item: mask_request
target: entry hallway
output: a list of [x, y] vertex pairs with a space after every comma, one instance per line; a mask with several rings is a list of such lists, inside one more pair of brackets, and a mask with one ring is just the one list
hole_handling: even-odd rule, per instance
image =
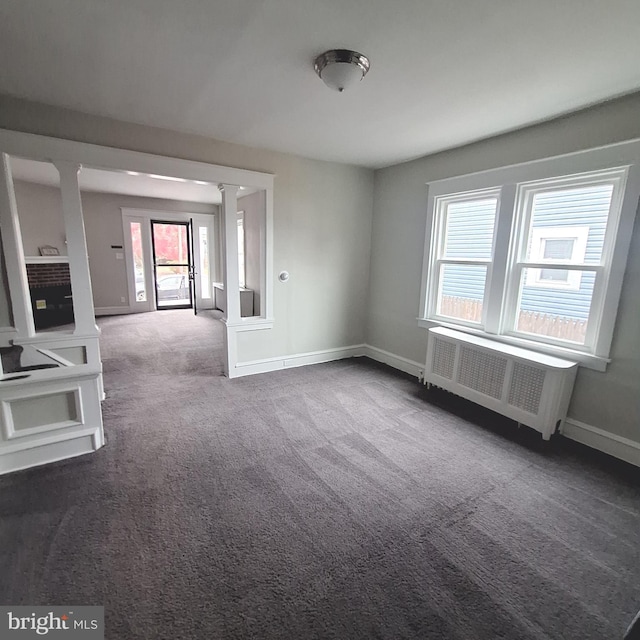
[[480, 409], [464, 409], [473, 423], [438, 406], [416, 380], [365, 359], [354, 359], [232, 380], [222, 377], [222, 328], [213, 311], [195, 317], [188, 311], [170, 311], [100, 319], [107, 398], [103, 405], [107, 446], [88, 456], [0, 478], [0, 603], [13, 605], [62, 604], [105, 605], [108, 639], [428, 639], [609, 640], [619, 638], [640, 605], [640, 509], [637, 475], [565, 441], [543, 452], [535, 437]]

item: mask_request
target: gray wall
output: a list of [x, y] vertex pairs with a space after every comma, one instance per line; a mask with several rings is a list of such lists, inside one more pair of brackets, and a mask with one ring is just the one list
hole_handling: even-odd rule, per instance
[[82, 191], [82, 200], [94, 302], [96, 308], [129, 305], [126, 275], [126, 263], [124, 259], [117, 259], [117, 254], [122, 254], [124, 249], [112, 249], [110, 245], [124, 245], [121, 207], [127, 208], [174, 212], [205, 213], [214, 213], [218, 206], [187, 202]]
[[265, 191], [260, 191], [238, 199], [238, 209], [244, 211], [245, 255], [245, 274], [246, 288], [254, 290], [254, 315], [259, 316], [261, 299], [260, 280], [261, 271], [260, 264], [260, 256], [261, 240], [260, 233], [261, 221], [264, 217], [265, 211]]
[[67, 248], [65, 242], [66, 236], [64, 226], [61, 195], [59, 188], [39, 185], [15, 180], [14, 187], [25, 256], [39, 256], [38, 248], [43, 245], [50, 245], [58, 248], [60, 255], [67, 255]]
[[[95, 308], [129, 306], [125, 259], [117, 259], [117, 254], [124, 254], [124, 249], [112, 249], [110, 245], [124, 245], [121, 207], [162, 211], [178, 211], [196, 213], [214, 213], [218, 206], [159, 199], [82, 191], [82, 200]], [[38, 255], [38, 245], [49, 244], [59, 247], [63, 256], [67, 253], [63, 242], [64, 230], [59, 188], [15, 180], [15, 189], [24, 247], [26, 255]]]
[[242, 168], [275, 174], [274, 207], [274, 274], [286, 269], [292, 275], [287, 284], [274, 282], [274, 329], [266, 332], [253, 331], [239, 347], [242, 361], [355, 345], [364, 342], [372, 213], [373, 171], [343, 164], [313, 161], [294, 156], [226, 143], [202, 137], [131, 124], [2, 96], [0, 100], [0, 127], [16, 130], [121, 148]]
[[[626, 98], [547, 123], [457, 149], [377, 171], [375, 175], [369, 306], [367, 340], [368, 344], [422, 363], [426, 355], [426, 330], [417, 326], [426, 218], [426, 182], [551, 156], [640, 137], [640, 93]], [[572, 418], [640, 442], [640, 338], [638, 326], [640, 315], [640, 224], [636, 223], [629, 262], [627, 267], [612, 352], [613, 360], [606, 373], [580, 368], [569, 414]]]
[[[2, 246], [2, 237], [0, 232], [0, 329], [12, 326], [13, 321], [9, 293], [5, 263]], [[0, 346], [5, 346], [2, 339], [0, 335]]]

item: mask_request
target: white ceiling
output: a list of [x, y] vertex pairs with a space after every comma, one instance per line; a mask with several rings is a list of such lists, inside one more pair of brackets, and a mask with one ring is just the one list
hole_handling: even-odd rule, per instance
[[[198, 184], [193, 181], [179, 181], [156, 178], [143, 174], [131, 175], [126, 172], [109, 171], [83, 167], [79, 174], [79, 185], [82, 191], [86, 191], [155, 198], [210, 204], [220, 204], [222, 195], [215, 184]], [[18, 180], [52, 186], [59, 186], [59, 174], [54, 164], [19, 158], [11, 157], [10, 164], [13, 177]], [[248, 195], [252, 191], [242, 186], [238, 196]]]
[[[135, 0], [4, 0], [0, 5], [0, 92], [87, 112], [320, 159], [380, 167], [544, 120], [640, 88], [640, 2], [633, 0], [411, 0]], [[370, 57], [372, 70], [360, 85], [345, 94], [332, 93], [315, 75], [312, 65], [315, 56], [328, 48], [353, 48]]]

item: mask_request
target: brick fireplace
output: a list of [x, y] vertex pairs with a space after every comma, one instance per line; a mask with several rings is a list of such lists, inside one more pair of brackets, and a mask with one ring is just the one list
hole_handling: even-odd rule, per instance
[[45, 263], [30, 263], [26, 264], [35, 325], [37, 330], [73, 323], [73, 305], [70, 280], [69, 265], [65, 262], [47, 262]]

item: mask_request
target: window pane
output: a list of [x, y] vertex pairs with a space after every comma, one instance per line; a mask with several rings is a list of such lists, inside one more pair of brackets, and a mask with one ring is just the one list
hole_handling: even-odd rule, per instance
[[239, 278], [239, 285], [242, 289], [246, 286], [245, 275], [245, 254], [244, 247], [245, 249], [244, 232], [244, 222], [243, 218], [238, 218], [238, 244]]
[[531, 214], [531, 227], [528, 242], [528, 247], [525, 261], [532, 262], [548, 260], [569, 260], [576, 263], [597, 264], [601, 259], [607, 222], [610, 209], [613, 190], [613, 184], [601, 184], [574, 188], [536, 193], [533, 199]]
[[203, 299], [211, 298], [211, 289], [210, 270], [209, 265], [210, 261], [208, 241], [208, 231], [207, 227], [199, 227], [199, 239], [200, 269], [200, 281], [201, 295]]
[[543, 258], [551, 260], [571, 260], [574, 251], [574, 247], [576, 240], [575, 238], [561, 238], [557, 239], [547, 239], [544, 244]]
[[140, 302], [148, 301], [146, 292], [144, 263], [142, 250], [141, 227], [141, 223], [137, 222], [131, 222], [130, 227], [130, 231], [134, 264], [136, 300]]
[[482, 309], [487, 271], [487, 267], [483, 265], [467, 265], [447, 264], [441, 266], [440, 277], [440, 285], [437, 303], [437, 314], [470, 322], [481, 323]]
[[565, 283], [568, 282], [570, 271], [566, 269], [540, 269], [540, 273], [539, 277], [540, 281], [553, 282], [561, 282]]
[[[536, 269], [523, 269], [517, 313], [516, 330], [520, 332], [551, 337], [580, 344], [584, 344], [596, 273], [592, 271], [578, 271], [548, 268], [540, 270]], [[531, 286], [531, 282], [541, 278], [542, 271], [546, 274], [546, 286]], [[575, 288], [568, 282], [572, 280], [579, 282]]]
[[497, 198], [480, 199], [461, 202], [452, 202], [446, 205], [446, 228], [444, 258], [468, 258], [491, 259], [492, 255], [493, 237], [497, 205]]
[[191, 294], [187, 266], [167, 266], [156, 266], [156, 286], [158, 307], [183, 306], [190, 303]]
[[186, 224], [168, 223], [161, 223], [153, 222], [153, 237], [156, 260], [156, 264], [188, 264], [189, 257], [188, 244], [188, 230]]

